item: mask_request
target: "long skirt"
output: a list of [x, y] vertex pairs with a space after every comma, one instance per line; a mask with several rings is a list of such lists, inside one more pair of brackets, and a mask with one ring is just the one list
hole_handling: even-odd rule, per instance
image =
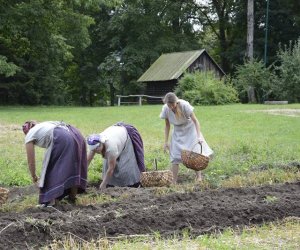
[[54, 199], [60, 199], [69, 194], [72, 187], [77, 187], [79, 193], [85, 191], [87, 183], [87, 156], [85, 139], [77, 129], [69, 125], [62, 127], [55, 127], [53, 134], [53, 146], [48, 166], [47, 167], [45, 178], [44, 185], [40, 190], [39, 201], [41, 203], [47, 203]]
[[[108, 182], [108, 186], [120, 186], [118, 187], [134, 186], [140, 182], [140, 172], [137, 161], [135, 155], [132, 142], [128, 135], [127, 140], [125, 146], [123, 150], [117, 160], [116, 166], [113, 173], [112, 177], [110, 178]], [[108, 167], [108, 162], [105, 158], [103, 161], [103, 168], [102, 172], [103, 176], [107, 173]]]

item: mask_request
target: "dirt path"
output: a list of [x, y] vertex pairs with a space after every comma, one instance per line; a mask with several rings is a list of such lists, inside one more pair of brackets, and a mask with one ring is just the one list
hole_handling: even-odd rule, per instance
[[[184, 230], [189, 230], [192, 235], [197, 235], [211, 232], [229, 227], [234, 227], [273, 221], [290, 216], [300, 217], [300, 182], [294, 183], [260, 187], [198, 191], [187, 193], [174, 193], [159, 197], [153, 193], [153, 189], [134, 189], [122, 188], [107, 189], [106, 194], [116, 197], [126, 194], [128, 198], [121, 201], [97, 205], [83, 206], [59, 205], [56, 209], [52, 208], [43, 209], [39, 208], [34, 208], [18, 213], [0, 213], [0, 249], [12, 249], [37, 248], [44, 245], [48, 245], [53, 239], [62, 239], [70, 233], [86, 240], [96, 239], [100, 236], [112, 236], [142, 234], [152, 234], [157, 231], [163, 236], [179, 234]], [[31, 193], [30, 187], [24, 192]], [[16, 189], [11, 193], [16, 195]]]

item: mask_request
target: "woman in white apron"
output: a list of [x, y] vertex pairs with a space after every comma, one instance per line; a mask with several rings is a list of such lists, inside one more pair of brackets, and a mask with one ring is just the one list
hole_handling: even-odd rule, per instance
[[[55, 205], [56, 200], [59, 200], [67, 196], [70, 202], [74, 203], [76, 199], [76, 194], [85, 191], [87, 183], [87, 155], [85, 140], [78, 129], [66, 123], [58, 121], [47, 121], [39, 123], [32, 121], [26, 121], [22, 127], [25, 135], [25, 143], [29, 170], [31, 174], [33, 182], [38, 184], [40, 191], [39, 198], [39, 202], [42, 206]], [[35, 147], [36, 146], [46, 149], [40, 178], [37, 177], [36, 172]]]
[[103, 181], [99, 187], [101, 190], [107, 187], [113, 187], [117, 186], [122, 187], [140, 187], [140, 178], [141, 172], [145, 171], [143, 141], [137, 129], [131, 125], [123, 123], [118, 123], [109, 127], [99, 134], [93, 134], [87, 137], [87, 143], [90, 151], [87, 158], [89, 165], [96, 154], [101, 154], [103, 158], [103, 164], [102, 173]]
[[[173, 179], [173, 183], [176, 184], [178, 175], [179, 168], [179, 164], [182, 163], [181, 156], [181, 151], [184, 149], [200, 153], [201, 148], [199, 142], [202, 144], [202, 154], [211, 157], [213, 154], [213, 152], [206, 142], [200, 130], [200, 124], [193, 111], [194, 109], [186, 100], [179, 99], [174, 93], [170, 92], [165, 95], [164, 99], [164, 103], [160, 117], [161, 119], [165, 119], [165, 138], [164, 151], [169, 150], [170, 158], [172, 165]], [[201, 171], [195, 171], [196, 175], [196, 181], [202, 181]], [[169, 144], [169, 137], [171, 124], [173, 124], [173, 129], [170, 142]]]

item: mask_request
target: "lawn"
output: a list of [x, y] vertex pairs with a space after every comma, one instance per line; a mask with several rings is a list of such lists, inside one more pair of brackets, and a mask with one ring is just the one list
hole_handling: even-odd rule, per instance
[[[204, 172], [206, 181], [213, 186], [218, 186], [229, 178], [248, 175], [254, 170], [264, 168], [280, 173], [277, 181], [280, 183], [283, 169], [293, 167], [293, 162], [300, 162], [300, 112], [292, 116], [287, 116], [291, 113], [274, 113], [262, 112], [266, 110], [300, 110], [300, 104], [288, 105], [249, 105], [235, 104], [237, 105], [213, 106], [195, 106], [195, 113], [200, 122], [202, 132], [215, 153], [215, 158]], [[24, 137], [21, 127], [24, 121], [32, 119], [39, 121], [52, 120], [62, 120], [77, 127], [85, 137], [92, 133], [98, 133], [116, 122], [121, 121], [132, 124], [137, 127], [142, 136], [144, 143], [146, 165], [148, 169], [153, 168], [154, 159], [157, 159], [159, 169], [169, 169], [169, 156], [163, 152], [164, 134], [164, 121], [159, 118], [161, 105], [145, 105], [143, 106], [94, 107], [0, 107], [0, 185], [8, 186], [15, 185], [29, 185], [31, 180], [28, 173], [24, 145]], [[95, 181], [100, 180], [101, 160], [99, 156], [92, 164], [89, 170], [89, 181]], [[44, 150], [37, 148], [37, 164], [39, 172]], [[188, 172], [185, 168], [181, 166], [181, 172]]]
[[[200, 122], [202, 132], [215, 153], [215, 157], [204, 171], [204, 178], [203, 187], [210, 189], [218, 189], [222, 187], [240, 187], [300, 181], [300, 175], [300, 104], [286, 105], [248, 105], [236, 104], [221, 106], [195, 106], [195, 113]], [[38, 121], [55, 120], [62, 120], [77, 127], [85, 137], [92, 133], [98, 133], [107, 127], [117, 122], [122, 121], [134, 125], [141, 133], [144, 143], [146, 167], [153, 170], [153, 161], [157, 159], [159, 169], [168, 169], [170, 165], [168, 155], [163, 152], [164, 134], [164, 121], [159, 118], [162, 105], [145, 105], [144, 106], [92, 107], [0, 107], [0, 186], [11, 188], [15, 186], [31, 186], [31, 179], [27, 167], [23, 133], [21, 127], [24, 121], [33, 119]], [[191, 238], [188, 232], [179, 237], [162, 238], [157, 231], [153, 235], [109, 238], [104, 237], [90, 241], [86, 241], [77, 237], [67, 237], [62, 241], [54, 241], [48, 249], [72, 249], [76, 248], [89, 249], [259, 249], [272, 249], [276, 248], [295, 249], [299, 247], [299, 234], [300, 228], [299, 217], [264, 224], [260, 226], [256, 225], [237, 230], [230, 228], [222, 232], [201, 235]], [[17, 204], [13, 203], [3, 206], [1, 212], [23, 211], [25, 216], [33, 216], [36, 212], [30, 210], [38, 197], [30, 195]], [[90, 204], [106, 203], [111, 205], [118, 199], [109, 196], [92, 193], [79, 198], [79, 209], [88, 209]], [[172, 193], [185, 194], [196, 191], [192, 179], [187, 178], [187, 182], [168, 188], [162, 188], [155, 191], [159, 197]], [[102, 165], [100, 157], [96, 157], [89, 168], [88, 177], [90, 183], [97, 182], [101, 179], [101, 171]], [[48, 219], [25, 217], [24, 223], [31, 224], [36, 228], [42, 223], [43, 227], [52, 228], [48, 223]], [[37, 147], [36, 153], [38, 173], [40, 171], [44, 150]], [[8, 233], [9, 227], [17, 226], [22, 222], [19, 221], [1, 225], [0, 232]], [[274, 196], [266, 196], [264, 202], [271, 205], [281, 201]], [[193, 176], [193, 172], [181, 166], [179, 176]], [[15, 216], [3, 214], [2, 223]], [[95, 218], [100, 218], [98, 214]]]

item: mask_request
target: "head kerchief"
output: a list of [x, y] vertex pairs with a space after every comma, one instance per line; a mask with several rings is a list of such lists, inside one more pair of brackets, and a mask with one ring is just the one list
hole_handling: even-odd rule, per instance
[[93, 134], [89, 136], [88, 135], [87, 142], [88, 146], [91, 151], [95, 149], [99, 146], [100, 146], [101, 140], [101, 136], [98, 134]]

